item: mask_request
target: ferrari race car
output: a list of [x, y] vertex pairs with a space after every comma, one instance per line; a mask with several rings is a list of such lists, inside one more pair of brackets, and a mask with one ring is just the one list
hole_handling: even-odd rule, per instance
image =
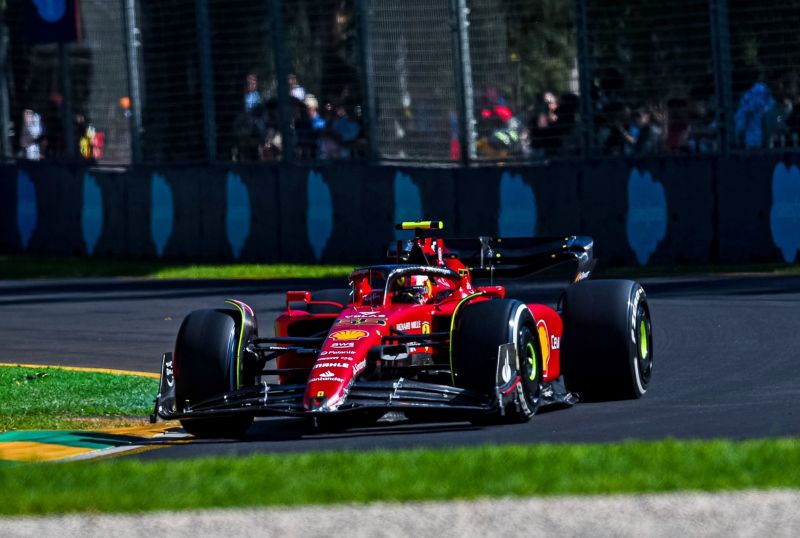
[[[415, 238], [389, 247], [387, 263], [357, 268], [349, 275], [349, 288], [317, 291], [287, 291], [285, 309], [274, 322], [274, 336], [259, 336], [255, 312], [244, 302], [229, 299], [227, 308], [192, 311], [182, 322], [173, 352], [163, 354], [160, 387], [153, 418], [178, 419], [186, 431], [200, 437], [232, 437], [244, 435], [256, 416], [277, 415], [312, 418], [318, 425], [332, 424], [355, 425], [391, 416], [414, 420], [466, 419], [476, 423], [527, 421], [544, 405], [572, 406], [579, 399], [639, 399], [647, 390], [653, 367], [653, 344], [649, 309], [644, 290], [638, 283], [626, 280], [587, 280], [593, 267], [593, 241], [590, 237], [441, 239], [431, 233], [443, 226], [437, 221], [400, 223], [399, 229], [415, 230]], [[526, 275], [570, 260], [578, 267], [556, 308], [507, 298], [505, 287], [494, 284], [494, 277]], [[480, 279], [490, 278], [488, 285], [478, 285]]]

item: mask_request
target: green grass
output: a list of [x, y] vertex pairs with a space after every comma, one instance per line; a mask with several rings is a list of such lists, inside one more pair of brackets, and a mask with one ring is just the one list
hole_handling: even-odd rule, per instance
[[[800, 488], [800, 440], [794, 439], [743, 441], [674, 441], [563, 445], [555, 444], [488, 446], [474, 448], [308, 453], [143, 462], [126, 458], [106, 461], [47, 464], [11, 463], [0, 465], [0, 514], [39, 514], [83, 511], [120, 512], [172, 509], [317, 504], [345, 502], [438, 500], [504, 496], [660, 492], [683, 490], [713, 491], [752, 488]], [[145, 415], [150, 412], [158, 381], [132, 376], [70, 371], [52, 368], [0, 367], [0, 429], [74, 428], [83, 421]]]
[[126, 375], [79, 372], [48, 368], [0, 367], [0, 431], [23, 429], [68, 429], [90, 425], [102, 425], [124, 423], [128, 417], [145, 417], [152, 411], [153, 399], [158, 391], [158, 380]]
[[487, 446], [474, 448], [261, 455], [238, 458], [208, 458], [180, 461], [146, 462], [122, 459], [94, 463], [14, 464], [0, 466], [0, 514], [38, 514], [82, 511], [111, 512], [281, 505], [325, 504], [342, 502], [411, 501], [535, 495], [633, 493], [687, 490], [714, 491], [744, 489], [800, 488], [800, 439], [742, 441], [690, 441], [630, 442], [606, 445], [567, 445]]
[[99, 258], [63, 258], [24, 256], [0, 256], [0, 279], [43, 278], [127, 277], [133, 277], [163, 279], [267, 279], [345, 277], [354, 267], [350, 265], [255, 264], [197, 264]]
[[[0, 256], [0, 279], [43, 278], [126, 277], [165, 279], [267, 279], [344, 277], [353, 269], [353, 265], [254, 264], [197, 264], [87, 257], [62, 258], [15, 255], [11, 256]], [[700, 274], [731, 274], [754, 273], [780, 275], [800, 275], [800, 264], [751, 264], [747, 265], [713, 265], [625, 267], [608, 267], [598, 269], [597, 275], [607, 277], [629, 277], [666, 276]]]

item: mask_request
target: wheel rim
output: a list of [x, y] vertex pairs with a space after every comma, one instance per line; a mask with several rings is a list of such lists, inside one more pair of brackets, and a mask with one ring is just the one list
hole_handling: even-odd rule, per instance
[[529, 406], [535, 411], [539, 403], [541, 392], [541, 387], [536, 349], [533, 340], [533, 336], [529, 328], [525, 327], [520, 334], [520, 344], [524, 344], [522, 351], [524, 358], [521, 362], [522, 369], [525, 371], [521, 372], [524, 387], [524, 396], [527, 401]]
[[639, 375], [642, 385], [646, 388], [651, 376], [653, 363], [652, 358], [652, 343], [651, 324], [647, 311], [640, 304], [637, 315], [638, 325], [637, 336], [638, 334], [638, 367]]
[[640, 355], [645, 362], [648, 358], [648, 338], [644, 319], [641, 319], [639, 325], [640, 347]]
[[527, 347], [527, 359], [529, 367], [529, 371], [528, 378], [531, 381], [535, 381], [538, 374], [536, 362], [535, 358], [536, 356], [534, 347], [532, 343], [528, 342]]

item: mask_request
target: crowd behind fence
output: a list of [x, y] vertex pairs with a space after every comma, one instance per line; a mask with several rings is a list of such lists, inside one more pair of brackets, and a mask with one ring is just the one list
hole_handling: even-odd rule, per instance
[[408, 0], [85, 0], [66, 0], [77, 12], [77, 38], [52, 43], [31, 31], [32, 21], [47, 17], [41, 7], [59, 4], [32, 0], [0, 0], [0, 113], [4, 159], [86, 161], [99, 164], [355, 160], [469, 163], [503, 161], [536, 161], [585, 157], [701, 154], [800, 149], [800, 0], [752, 2], [744, 0]]

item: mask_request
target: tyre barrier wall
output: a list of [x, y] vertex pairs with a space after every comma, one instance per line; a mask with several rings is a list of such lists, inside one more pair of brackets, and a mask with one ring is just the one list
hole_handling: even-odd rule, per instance
[[377, 260], [390, 241], [410, 232], [396, 232], [392, 224], [403, 219], [435, 218], [445, 221], [447, 236], [588, 234], [595, 238], [596, 256], [613, 265], [773, 262], [795, 262], [800, 244], [800, 154], [749, 157], [676, 157], [639, 160], [600, 160], [542, 165], [472, 168], [396, 167], [341, 163], [310, 167], [280, 165], [140, 166], [120, 171], [43, 163], [25, 163], [0, 166], [0, 253], [109, 256], [179, 260], [352, 263]]

